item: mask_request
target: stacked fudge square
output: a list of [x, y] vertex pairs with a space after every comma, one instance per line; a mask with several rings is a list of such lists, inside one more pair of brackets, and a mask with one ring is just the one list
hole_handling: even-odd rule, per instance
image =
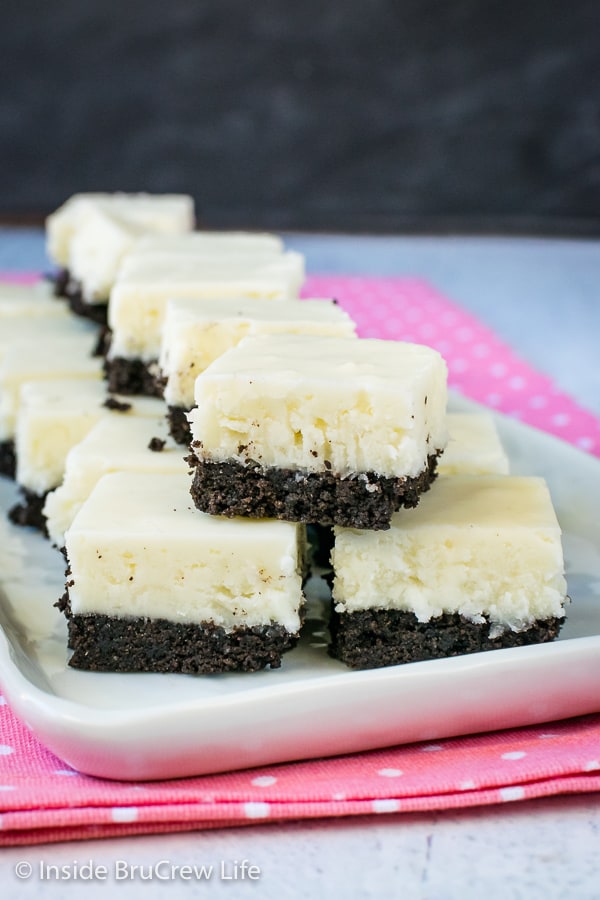
[[[64, 548], [69, 567], [62, 607], [69, 621], [70, 665], [95, 670], [214, 673], [275, 668], [298, 640], [303, 618], [303, 586], [308, 570], [306, 525], [330, 531], [333, 588], [330, 653], [352, 668], [376, 667], [553, 639], [564, 617], [565, 587], [559, 529], [546, 485], [539, 479], [511, 477], [491, 418], [446, 415], [446, 364], [433, 349], [406, 343], [356, 339], [354, 322], [330, 300], [298, 300], [304, 261], [273, 235], [194, 232], [190, 198], [78, 194], [48, 220], [49, 251], [61, 270], [56, 284], [78, 315], [109, 326], [104, 360], [96, 359], [89, 383], [63, 376], [22, 386], [17, 421], [23, 436], [15, 451], [27, 510], [35, 507], [56, 546]], [[56, 434], [52, 473], [36, 479], [35, 429]]]

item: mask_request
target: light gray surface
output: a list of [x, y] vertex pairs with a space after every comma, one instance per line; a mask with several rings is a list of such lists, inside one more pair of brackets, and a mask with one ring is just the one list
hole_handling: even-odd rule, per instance
[[[596, 796], [569, 797], [454, 812], [263, 826], [197, 833], [4, 849], [0, 851], [0, 882], [9, 897], [43, 897], [47, 900], [79, 895], [81, 888], [64, 882], [39, 880], [39, 860], [60, 865], [90, 862], [106, 865], [111, 873], [107, 882], [85, 882], [86, 898], [105, 896], [110, 889], [127, 898], [251, 896], [279, 900], [332, 896], [353, 900], [387, 897], [451, 900], [455, 898], [590, 900], [599, 896], [600, 870], [597, 853], [600, 811]], [[370, 238], [288, 235], [288, 244], [306, 253], [309, 272], [423, 276], [490, 326], [523, 356], [587, 406], [600, 414], [600, 368], [597, 361], [600, 330], [600, 244], [592, 242], [459, 238]], [[114, 880], [115, 860], [147, 866], [166, 859], [176, 865], [213, 864], [218, 872], [209, 882]], [[46, 266], [41, 232], [0, 232], [0, 269], [42, 269]], [[262, 868], [257, 882], [220, 881], [219, 864], [244, 859]], [[36, 873], [28, 881], [18, 882], [13, 869], [18, 860], [30, 861]]]

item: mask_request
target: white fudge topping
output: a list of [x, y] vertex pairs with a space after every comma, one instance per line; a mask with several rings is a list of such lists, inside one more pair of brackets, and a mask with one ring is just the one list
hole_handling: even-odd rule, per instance
[[438, 462], [438, 474], [509, 474], [509, 459], [502, 445], [492, 416], [484, 413], [449, 413], [447, 418], [448, 434], [448, 444]]
[[416, 476], [427, 466], [427, 456], [443, 448], [446, 442], [446, 364], [436, 351], [420, 345], [380, 340], [356, 340], [300, 335], [261, 335], [249, 337], [217, 359], [198, 378], [194, 389], [197, 406], [188, 415], [193, 437], [201, 445], [194, 448], [200, 460], [251, 460], [263, 465], [311, 471], [330, 470], [343, 477], [357, 473], [373, 472], [391, 477]]
[[38, 345], [54, 339], [75, 337], [84, 341], [87, 339], [91, 353], [94, 345], [97, 340], [97, 328], [93, 323], [74, 316], [68, 312], [64, 303], [53, 302], [46, 305], [57, 307], [58, 315], [51, 312], [49, 316], [13, 315], [4, 318], [0, 316], [0, 361], [13, 348], [20, 344]]
[[89, 218], [98, 210], [111, 214], [132, 225], [151, 232], [168, 233], [190, 231], [194, 226], [194, 206], [193, 199], [187, 195], [165, 194], [81, 193], [74, 195], [46, 219], [47, 252], [50, 259], [59, 266], [66, 267], [70, 266], [70, 252], [72, 239], [86, 224]]
[[80, 284], [83, 301], [92, 304], [106, 304], [121, 262], [143, 230], [139, 225], [130, 223], [100, 209], [92, 209], [84, 224], [72, 237], [70, 246], [68, 267], [70, 276]]
[[189, 494], [188, 474], [175, 475], [137, 474], [119, 472], [102, 477], [66, 534], [66, 548], [74, 585], [68, 589], [73, 614], [102, 614], [111, 616], [163, 618], [175, 622], [210, 622], [230, 630], [238, 626], [253, 626], [278, 623], [294, 634], [300, 628], [302, 528], [295, 524], [269, 520], [255, 521], [208, 516], [194, 509]]
[[544, 479], [508, 476], [454, 476], [440, 476], [416, 509], [400, 511], [393, 516], [390, 530], [373, 532], [336, 527], [332, 561], [335, 573], [333, 592], [336, 610], [342, 613], [373, 608], [411, 610], [421, 623], [446, 613], [458, 613], [477, 624], [486, 618], [492, 623], [492, 637], [504, 630], [522, 631], [537, 620], [563, 616], [566, 591], [560, 529]]
[[90, 341], [89, 334], [56, 337], [46, 333], [43, 341], [31, 340], [17, 341], [5, 350], [0, 359], [0, 440], [14, 439], [22, 384], [28, 381], [39, 381], [54, 378], [97, 379], [102, 378], [102, 365], [100, 359], [91, 355], [94, 341]]
[[190, 409], [194, 404], [194, 385], [196, 377], [213, 361], [248, 335], [263, 333], [298, 333], [344, 337], [355, 337], [355, 324], [347, 313], [332, 301], [323, 299], [284, 300], [268, 305], [264, 300], [242, 299], [207, 300], [202, 304], [185, 300], [170, 300], [167, 306], [159, 360], [160, 370], [167, 380], [163, 397], [169, 405]]
[[113, 395], [114, 399], [130, 406], [127, 411], [113, 412], [105, 404], [108, 397], [104, 381], [92, 379], [57, 379], [25, 382], [21, 387], [16, 429], [15, 445], [17, 459], [16, 482], [36, 494], [41, 495], [60, 484], [63, 479], [67, 454], [90, 430], [100, 419], [109, 416], [118, 421], [133, 416], [160, 417], [164, 412], [164, 405], [160, 400], [143, 397], [124, 397]]
[[284, 251], [283, 239], [275, 234], [227, 231], [220, 232], [206, 231], [173, 235], [146, 235], [137, 239], [131, 252], [137, 255], [161, 253], [188, 253], [207, 256], [238, 256], [246, 254], [262, 261], [281, 255]]
[[65, 317], [68, 315], [67, 307], [53, 296], [51, 284], [46, 281], [40, 281], [30, 285], [6, 284], [0, 284], [0, 319], [3, 329], [6, 319], [11, 318]]
[[167, 301], [172, 298], [190, 298], [200, 300], [228, 297], [253, 297], [268, 300], [276, 300], [296, 297], [304, 277], [304, 258], [299, 254], [289, 251], [266, 263], [253, 264], [246, 258], [213, 259], [182, 254], [131, 255], [125, 258], [116, 283], [111, 292], [109, 306], [109, 324], [113, 332], [109, 357], [138, 358], [148, 362], [159, 358], [162, 328]]
[[[66, 457], [63, 483], [48, 495], [44, 508], [49, 536], [58, 547], [64, 546], [64, 536], [80, 508], [103, 474], [120, 471], [168, 474], [188, 472], [182, 448], [174, 443], [167, 433], [167, 425], [164, 414], [155, 417], [139, 415], [140, 410], [150, 409], [150, 405], [161, 404], [156, 399], [131, 397], [138, 414], [133, 416], [116, 413], [104, 417], [93, 426], [79, 443], [71, 448]], [[165, 447], [160, 453], [149, 450], [149, 443], [154, 436], [165, 441]]]

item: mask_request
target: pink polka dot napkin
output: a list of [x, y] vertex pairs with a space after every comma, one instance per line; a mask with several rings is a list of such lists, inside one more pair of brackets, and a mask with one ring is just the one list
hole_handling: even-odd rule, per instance
[[[600, 790], [600, 715], [526, 728], [355, 754], [350, 756], [269, 766], [265, 768], [164, 782], [128, 783], [105, 781], [74, 772], [41, 745], [15, 718], [0, 696], [0, 844], [11, 845], [196, 829], [297, 819], [447, 809], [536, 798], [543, 796]], [[548, 378], [532, 370], [488, 329], [421, 280], [396, 278], [312, 277], [306, 282], [305, 296], [335, 296], [358, 323], [360, 336], [410, 340], [435, 346], [448, 360], [451, 385], [474, 399], [559, 436], [600, 457], [600, 422], [555, 388]]]

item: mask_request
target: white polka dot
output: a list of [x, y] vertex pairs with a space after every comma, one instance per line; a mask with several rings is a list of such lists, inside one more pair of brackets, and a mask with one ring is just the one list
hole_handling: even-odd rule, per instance
[[14, 752], [14, 748], [10, 746], [6, 745], [0, 744], [0, 755], [9, 755], [13, 753]]
[[262, 802], [248, 802], [243, 805], [244, 813], [246, 817], [252, 819], [267, 818], [270, 814], [270, 808], [269, 804]]
[[0, 785], [0, 791], [9, 791], [16, 790], [16, 786], [12, 785]]
[[469, 341], [472, 339], [473, 335], [472, 329], [468, 327], [462, 327], [456, 330], [456, 334], [457, 338], [461, 341]]
[[374, 813], [389, 813], [398, 811], [399, 805], [398, 801], [393, 799], [376, 799], [372, 801], [372, 808]]
[[339, 801], [345, 801], [346, 799], [346, 794], [341, 792], [337, 792], [333, 794], [332, 795], [332, 800]]
[[570, 415], [565, 413], [558, 413], [552, 416], [552, 423], [559, 427], [563, 427], [569, 424], [570, 420]]
[[472, 354], [477, 358], [483, 358], [489, 354], [489, 347], [485, 344], [476, 344], [472, 349]]
[[590, 760], [584, 765], [583, 770], [587, 772], [599, 770], [600, 768], [600, 760]]
[[582, 437], [578, 438], [576, 442], [579, 447], [585, 450], [592, 450], [595, 444], [595, 439], [588, 437]]
[[510, 378], [508, 382], [511, 389], [518, 390], [522, 390], [526, 384], [526, 380], [521, 376], [517, 375]]
[[495, 393], [491, 393], [486, 396], [485, 401], [488, 405], [493, 406], [499, 406], [502, 400], [502, 395]]
[[438, 744], [431, 744], [421, 747], [422, 752], [432, 752], [439, 751], [443, 750], [443, 746]]
[[75, 776], [79, 775], [79, 773], [73, 770], [67, 769], [59, 769], [57, 770], [53, 773], [62, 776]]
[[471, 780], [467, 780], [459, 783], [459, 789], [465, 791], [473, 790], [477, 788], [476, 787], [475, 782]]
[[535, 395], [529, 398], [529, 406], [534, 409], [540, 409], [546, 407], [548, 403], [548, 398], [542, 395]]
[[511, 787], [501, 788], [499, 791], [500, 796], [503, 801], [514, 801], [524, 799], [525, 795], [525, 791], [522, 787], [512, 786]]
[[507, 372], [507, 366], [503, 363], [495, 363], [491, 365], [489, 370], [491, 375], [494, 377], [503, 377]]
[[278, 782], [276, 777], [265, 775], [267, 776], [260, 776], [252, 779], [251, 783], [256, 786], [261, 787], [268, 787]]
[[111, 817], [114, 822], [122, 823], [133, 822], [137, 820], [138, 815], [138, 811], [136, 807], [113, 807], [111, 811]]
[[404, 772], [402, 770], [394, 768], [382, 768], [384, 769], [378, 770], [377, 774], [384, 777], [392, 778], [401, 776]]
[[518, 760], [524, 758], [526, 755], [526, 753], [521, 751], [513, 751], [502, 754], [501, 758], [507, 760]]
[[468, 370], [469, 366], [468, 361], [462, 358], [459, 358], [452, 361], [451, 366], [452, 370], [456, 373], [463, 373]]
[[420, 327], [419, 331], [422, 338], [430, 338], [434, 336], [436, 331], [435, 327], [427, 323], [425, 323]]

